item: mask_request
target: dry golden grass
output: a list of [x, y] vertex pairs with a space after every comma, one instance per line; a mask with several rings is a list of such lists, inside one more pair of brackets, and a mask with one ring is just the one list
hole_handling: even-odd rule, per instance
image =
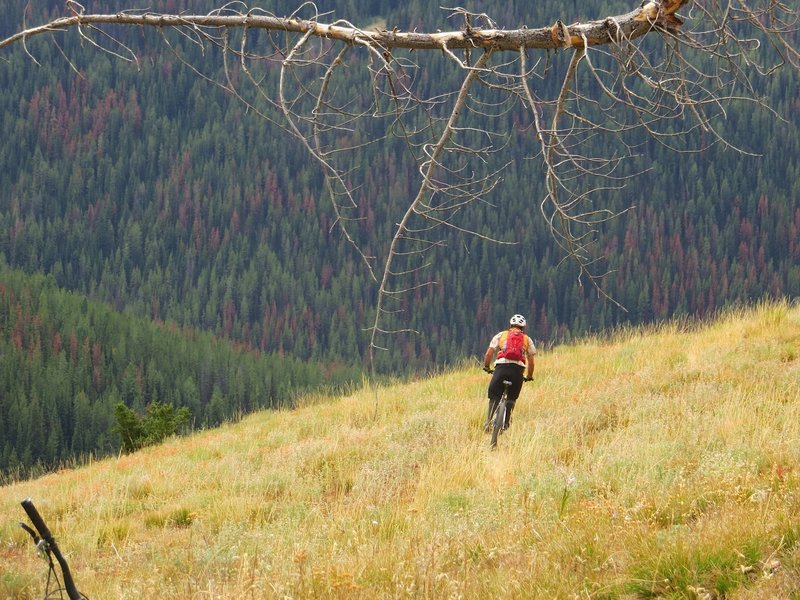
[[510, 430], [493, 453], [479, 427], [485, 408], [486, 375], [474, 367], [380, 390], [378, 416], [373, 418], [374, 392], [368, 388], [340, 398], [310, 398], [296, 412], [261, 412], [236, 423], [124, 456], [0, 488], [0, 598], [42, 598], [45, 569], [17, 522], [25, 517], [18, 502], [31, 496], [67, 554], [79, 589], [91, 599], [407, 598], [798, 598], [800, 583], [800, 306], [779, 303], [728, 312], [712, 323], [632, 330], [555, 349], [538, 357], [536, 382], [525, 386]]

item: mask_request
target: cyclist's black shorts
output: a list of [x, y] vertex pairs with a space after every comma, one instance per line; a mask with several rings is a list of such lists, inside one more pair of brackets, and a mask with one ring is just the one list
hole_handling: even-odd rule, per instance
[[501, 363], [494, 366], [494, 372], [488, 390], [488, 398], [494, 401], [499, 401], [504, 390], [503, 380], [508, 380], [513, 383], [509, 388], [508, 397], [510, 402], [514, 404], [520, 393], [523, 381], [524, 367], [515, 364], [507, 363]]

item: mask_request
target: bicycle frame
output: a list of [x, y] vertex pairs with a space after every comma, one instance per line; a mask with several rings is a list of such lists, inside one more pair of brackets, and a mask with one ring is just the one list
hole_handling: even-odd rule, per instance
[[[29, 497], [20, 503], [37, 531], [32, 529], [24, 523], [18, 523], [32, 537], [37, 548], [47, 560], [49, 564], [48, 578], [45, 593], [45, 600], [52, 598], [62, 598], [61, 591], [66, 591], [69, 600], [89, 600], [77, 590], [67, 562], [60, 550], [52, 534]], [[51, 575], [55, 577], [56, 583], [60, 586], [54, 592], [59, 596], [51, 595], [50, 589], [50, 579]], [[53, 561], [53, 556], [58, 563], [63, 577], [63, 589], [61, 585]]]

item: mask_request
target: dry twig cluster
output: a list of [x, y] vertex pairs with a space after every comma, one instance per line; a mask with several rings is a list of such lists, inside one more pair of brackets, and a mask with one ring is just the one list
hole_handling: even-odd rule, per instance
[[[358, 251], [377, 286], [377, 308], [371, 328], [369, 354], [372, 365], [380, 335], [400, 331], [387, 325], [397, 298], [430, 283], [418, 275], [428, 264], [432, 249], [442, 244], [440, 227], [459, 227], [455, 217], [471, 203], [489, 199], [509, 163], [490, 166], [487, 156], [501, 155], [513, 137], [510, 131], [492, 127], [496, 117], [520, 105], [525, 110], [547, 191], [537, 203], [555, 239], [580, 268], [580, 275], [603, 293], [596, 255], [590, 249], [600, 223], [618, 214], [594, 202], [607, 190], [621, 189], [635, 173], [624, 166], [647, 138], [681, 152], [700, 149], [687, 143], [696, 133], [703, 142], [729, 144], [716, 126], [730, 102], [747, 102], [768, 109], [752, 78], [773, 73], [781, 67], [799, 68], [797, 32], [800, 21], [797, 10], [776, 0], [647, 0], [630, 12], [594, 21], [510, 30], [501, 29], [487, 14], [475, 14], [459, 8], [449, 11], [460, 27], [448, 32], [423, 33], [360, 27], [341, 19], [327, 23], [311, 2], [284, 18], [234, 1], [206, 15], [164, 14], [126, 10], [111, 15], [87, 14], [80, 4], [69, 0], [70, 15], [39, 26], [27, 28], [0, 42], [0, 48], [67, 29], [76, 29], [84, 40], [118, 57], [136, 62], [136, 53], [113, 38], [112, 24], [157, 27], [176, 56], [181, 54], [165, 32], [176, 31], [195, 44], [219, 48], [224, 59], [224, 77], [215, 81], [264, 118], [282, 114], [279, 125], [302, 143], [324, 172], [326, 188], [343, 233]], [[399, 136], [418, 167], [417, 192], [407, 199], [383, 257], [370, 256], [358, 241], [354, 216], [363, 200], [352, 181], [354, 153], [360, 146], [385, 140], [390, 136]], [[459, 89], [422, 98], [416, 84], [430, 52], [442, 53], [463, 75]], [[337, 72], [347, 67], [348, 54], [363, 52], [369, 83], [361, 90], [344, 90], [336, 85]], [[557, 68], [555, 53], [568, 55], [568, 65]], [[606, 148], [599, 156], [588, 148]], [[188, 65], [203, 77], [198, 65]], [[341, 139], [356, 140], [342, 147]]]

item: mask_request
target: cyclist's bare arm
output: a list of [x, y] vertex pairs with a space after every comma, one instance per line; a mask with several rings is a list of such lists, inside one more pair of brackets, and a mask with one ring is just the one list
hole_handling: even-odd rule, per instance
[[526, 379], [533, 379], [534, 367], [534, 355], [529, 355], [526, 366]]
[[484, 369], [491, 369], [491, 363], [494, 357], [495, 350], [491, 346], [487, 348], [484, 358]]
[[536, 352], [535, 347], [533, 344], [533, 340], [529, 338], [529, 344], [526, 359], [526, 371], [524, 379], [529, 381], [533, 379], [533, 375], [535, 366], [535, 354]]

